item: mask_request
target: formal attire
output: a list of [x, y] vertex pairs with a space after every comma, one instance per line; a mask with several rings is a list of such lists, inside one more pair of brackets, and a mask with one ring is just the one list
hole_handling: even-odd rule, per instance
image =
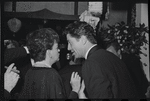
[[[64, 87], [64, 85], [60, 76], [56, 70], [52, 68], [42, 67], [31, 67], [33, 68], [29, 69], [27, 73], [26, 73], [24, 86], [22, 91], [20, 95], [19, 94], [19, 98], [28, 99], [52, 99], [67, 98]], [[77, 98], [77, 94], [76, 93], [72, 91], [70, 94], [69, 98]]]
[[8, 91], [4, 89], [4, 99], [11, 99], [11, 95]]
[[15, 62], [21, 58], [24, 57], [26, 57], [27, 53], [25, 49], [23, 47], [20, 47], [16, 48], [6, 49], [4, 53], [4, 65], [9, 65], [13, 62]]
[[20, 72], [20, 74], [19, 72], [20, 78], [17, 83], [15, 87], [12, 89], [11, 94], [12, 98], [16, 98], [22, 89], [22, 88], [24, 81], [25, 74], [27, 73], [28, 69], [32, 67], [30, 59], [30, 56], [25, 49], [26, 48], [21, 47], [17, 47], [17, 48], [6, 49], [4, 53], [4, 65], [8, 66], [9, 65], [12, 63], [15, 63], [15, 65]]
[[82, 67], [82, 76], [85, 82], [86, 91], [88, 95], [86, 96], [89, 98], [111, 98], [137, 98], [137, 92], [133, 81], [128, 71], [126, 66], [123, 61], [113, 54], [105, 50], [100, 48], [96, 45], [90, 49], [86, 59]]
[[16, 66], [19, 71], [20, 69], [20, 74], [24, 77], [30, 66], [31, 67], [32, 66], [31, 63], [30, 59], [30, 55], [28, 54], [27, 53], [25, 49], [26, 48], [20, 47], [16, 48], [6, 49], [4, 53], [4, 64], [5, 66], [9, 66], [11, 63], [15, 63], [15, 67]]
[[146, 98], [145, 94], [147, 91], [148, 85], [149, 87], [148, 81], [145, 74], [144, 73], [143, 69], [142, 68], [142, 64], [139, 58], [133, 54], [127, 54], [123, 53], [122, 55], [122, 59], [123, 61], [126, 65], [128, 69], [135, 84], [137, 89], [138, 89], [139, 97], [142, 98]]
[[63, 68], [59, 70], [59, 73], [62, 78], [65, 88], [65, 90], [68, 98], [70, 95], [70, 93], [72, 89], [71, 86], [70, 81], [72, 72], [78, 72], [78, 73], [81, 78], [81, 66], [83, 65], [76, 64], [72, 65], [68, 65]]

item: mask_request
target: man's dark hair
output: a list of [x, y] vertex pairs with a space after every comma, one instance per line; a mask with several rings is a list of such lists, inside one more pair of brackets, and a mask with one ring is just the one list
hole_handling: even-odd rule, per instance
[[81, 38], [82, 35], [86, 36], [89, 41], [94, 44], [98, 43], [97, 42], [95, 38], [96, 37], [96, 33], [93, 28], [92, 26], [85, 22], [78, 21], [74, 21], [76, 22], [70, 24], [65, 28], [64, 33], [64, 34], [68, 35], [66, 34], [69, 34], [73, 37], [77, 39]]
[[46, 51], [49, 49], [51, 50], [54, 44], [54, 42], [58, 43], [59, 41], [59, 37], [58, 35], [53, 29], [49, 28], [43, 28], [32, 32], [28, 34], [26, 38], [27, 40], [27, 46], [29, 50], [31, 58], [33, 58], [35, 62], [44, 60], [46, 55]]

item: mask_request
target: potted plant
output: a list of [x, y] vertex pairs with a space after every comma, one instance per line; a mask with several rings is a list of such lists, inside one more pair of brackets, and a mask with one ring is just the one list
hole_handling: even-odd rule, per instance
[[[100, 35], [102, 40], [106, 43], [110, 43], [114, 41], [117, 41], [119, 43], [121, 52], [130, 54], [131, 53], [132, 53], [139, 57], [140, 58], [139, 54], [142, 54], [146, 56], [146, 54], [141, 52], [141, 46], [145, 45], [143, 44], [148, 44], [148, 42], [145, 35], [147, 33], [149, 33], [148, 26], [147, 28], [143, 22], [143, 24], [139, 24], [139, 27], [136, 26], [132, 24], [128, 25], [127, 25], [123, 22], [119, 23], [115, 23], [117, 24], [111, 26], [109, 25], [108, 24], [108, 28], [106, 28], [102, 27], [100, 30]], [[144, 49], [147, 49], [145, 46]]]

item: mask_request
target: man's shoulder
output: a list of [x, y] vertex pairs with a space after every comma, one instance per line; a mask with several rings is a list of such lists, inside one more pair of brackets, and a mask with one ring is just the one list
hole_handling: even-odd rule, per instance
[[89, 58], [102, 58], [106, 56], [114, 57], [115, 56], [111, 53], [103, 49], [99, 49], [97, 50], [90, 55]]

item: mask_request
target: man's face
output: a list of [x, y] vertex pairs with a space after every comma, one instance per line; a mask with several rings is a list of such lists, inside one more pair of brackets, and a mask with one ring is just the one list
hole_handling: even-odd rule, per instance
[[68, 51], [69, 50], [73, 53], [71, 54], [75, 56], [75, 58], [78, 58], [83, 57], [83, 53], [82, 55], [83, 51], [83, 48], [81, 40], [79, 38], [78, 40], [70, 35], [71, 34], [67, 34], [68, 47]]

